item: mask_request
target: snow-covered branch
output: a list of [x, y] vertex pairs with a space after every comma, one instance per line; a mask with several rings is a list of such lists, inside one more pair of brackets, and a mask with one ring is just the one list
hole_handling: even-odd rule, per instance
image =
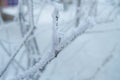
[[2, 71], [1, 70], [0, 77], [5, 73], [7, 69], [14, 59], [19, 52], [23, 46], [24, 44], [27, 40], [31, 34], [32, 32], [33, 34], [34, 28], [35, 27], [31, 27], [31, 28], [23, 39], [20, 44], [18, 48], [12, 55], [8, 62]]

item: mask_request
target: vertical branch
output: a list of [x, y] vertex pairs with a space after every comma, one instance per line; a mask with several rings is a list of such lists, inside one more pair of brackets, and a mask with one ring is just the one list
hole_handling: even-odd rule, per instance
[[95, 16], [93, 17], [97, 16], [97, 9], [98, 1], [97, 0], [93, 0], [92, 2], [91, 0], [90, 9], [88, 15], [91, 16]]
[[4, 23], [3, 22], [2, 15], [2, 8], [0, 6], [0, 24]]
[[[23, 37], [24, 37], [29, 30], [30, 28], [34, 28], [35, 29], [36, 28], [34, 22], [34, 15], [33, 11], [34, 13], [33, 4], [33, 0], [28, 0], [26, 5], [26, 3], [21, 3], [24, 4], [26, 7], [27, 5], [28, 11], [28, 17], [24, 17], [26, 16], [21, 12], [20, 18], [21, 16], [20, 20], [20, 24], [21, 24], [20, 28], [21, 26], [21, 33]], [[35, 37], [32, 38], [26, 42], [25, 41], [25, 46], [27, 50], [28, 54], [27, 52], [28, 56], [27, 54], [28, 59], [28, 63], [27, 67], [29, 68], [33, 66], [37, 63], [38, 59], [40, 59], [40, 53], [37, 43], [37, 41]], [[34, 33], [33, 31], [30, 35], [30, 36], [34, 35]], [[32, 79], [36, 78], [35, 76], [34, 78], [34, 74], [31, 78]], [[37, 79], [36, 80], [38, 79], [39, 74], [35, 74], [37, 75]], [[21, 8], [20, 10], [22, 11]], [[21, 6], [22, 8], [22, 5]], [[28, 24], [25, 24], [26, 23]]]
[[[38, 55], [35, 57], [40, 56], [40, 52], [38, 47], [36, 38], [34, 37], [33, 39], [29, 41], [29, 46], [31, 46], [32, 51], [31, 52], [31, 56], [33, 59], [32, 63], [31, 61], [31, 66], [33, 66], [36, 62], [36, 58], [33, 56]], [[29, 19], [30, 27], [32, 27], [36, 28], [34, 22], [34, 15], [33, 4], [33, 0], [29, 0], [28, 3], [28, 8], [30, 12], [29, 13]], [[33, 35], [34, 35], [34, 33], [30, 34]]]
[[[24, 37], [24, 36], [28, 31], [31, 27], [35, 28], [34, 20], [33, 9], [33, 0], [29, 0], [25, 3], [21, 2], [20, 9], [20, 16], [19, 14], [20, 19], [20, 23], [21, 33], [23, 37]], [[36, 63], [37, 60], [36, 57], [40, 56], [40, 52], [38, 47], [36, 38], [34, 37], [32, 38], [25, 43], [25, 46], [27, 50], [28, 54], [28, 68], [32, 66]], [[25, 16], [22, 11], [22, 7], [21, 9], [22, 6], [23, 5], [27, 6], [29, 12], [28, 13], [28, 17], [25, 17]], [[33, 33], [31, 33], [31, 36], [35, 34]], [[35, 57], [33, 56], [38, 55]]]
[[78, 27], [79, 26], [80, 18], [80, 12], [81, 0], [77, 0], [76, 6], [77, 4], [76, 16], [76, 21], [75, 26]]
[[56, 48], [59, 44], [60, 40], [59, 41], [58, 29], [59, 29], [58, 24], [59, 12], [55, 7], [53, 14], [53, 54], [54, 52], [56, 56], [58, 52], [57, 53]]

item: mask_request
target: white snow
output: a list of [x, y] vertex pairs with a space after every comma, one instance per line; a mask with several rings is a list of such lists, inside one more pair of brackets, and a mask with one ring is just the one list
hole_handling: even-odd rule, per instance
[[[60, 52], [59, 55], [48, 64], [45, 70], [41, 75], [41, 76], [39, 80], [120, 80], [120, 37], [119, 39], [120, 33], [120, 15], [117, 10], [119, 9], [117, 9], [114, 11], [114, 7], [113, 7], [102, 0], [101, 1], [99, 0], [100, 2], [98, 9], [98, 14], [101, 14], [95, 19], [94, 20], [91, 16], [87, 19], [92, 25], [92, 27], [88, 26], [76, 29], [74, 28], [75, 12], [75, 6], [70, 6], [70, 9], [66, 12], [60, 10], [59, 26], [63, 39], [63, 41], [60, 46], [66, 44], [64, 43], [68, 43], [64, 41], [70, 41], [66, 39], [71, 39], [71, 34], [73, 38], [75, 34], [78, 34], [81, 29], [87, 28], [89, 27], [83, 34], [79, 36]], [[16, 73], [18, 76], [17, 78], [22, 76], [22, 77], [27, 75], [28, 73], [32, 73], [40, 68], [45, 64], [48, 62], [44, 61], [45, 60], [49, 60], [49, 55], [51, 60], [52, 59], [54, 55], [53, 54], [49, 54], [47, 53], [51, 53], [52, 41], [52, 26], [53, 28], [52, 16], [54, 9], [53, 5], [48, 4], [43, 8], [42, 9], [40, 17], [39, 15], [39, 8], [37, 8], [34, 14], [36, 22], [35, 22], [37, 27], [35, 31], [35, 34], [28, 39], [31, 39], [32, 37], [36, 37], [43, 61], [41, 61], [35, 66], [29, 70], [24, 73], [24, 71], [20, 70], [17, 74], [13, 66], [11, 65], [4, 76], [6, 75], [6, 77], [2, 77], [0, 80], [4, 79], [5, 80], [11, 80], [15, 77]], [[20, 43], [23, 39], [23, 41], [26, 40], [22, 38], [21, 35], [19, 28], [19, 24], [15, 21], [10, 23], [0, 25], [0, 41], [5, 45], [7, 49], [11, 49], [11, 53], [13, 54], [16, 50], [17, 47], [19, 47]], [[2, 48], [0, 45], [0, 72], [2, 71], [5, 65], [6, 65], [10, 58]], [[15, 59], [19, 61], [21, 65], [23, 65], [25, 69], [27, 64], [25, 47], [23, 47]], [[83, 19], [81, 23], [84, 25], [86, 20]], [[114, 12], [111, 15], [108, 14], [113, 10]], [[61, 7], [61, 5], [57, 7]], [[39, 17], [39, 20], [37, 18]], [[108, 20], [108, 22], [105, 21]], [[19, 57], [22, 56], [22, 58]], [[107, 16], [109, 15], [110, 17]]]

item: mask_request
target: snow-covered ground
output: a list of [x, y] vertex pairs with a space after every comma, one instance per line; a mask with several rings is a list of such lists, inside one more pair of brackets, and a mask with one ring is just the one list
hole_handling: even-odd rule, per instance
[[[112, 17], [113, 21], [104, 22], [104, 19], [106, 19], [109, 12], [114, 8], [109, 5], [104, 3], [105, 4], [99, 7], [98, 7], [100, 15], [98, 15], [98, 22], [103, 20], [103, 23], [99, 23], [94, 25], [95, 26], [89, 29], [83, 34], [78, 37], [70, 44], [64, 49], [61, 51], [57, 58], [56, 58], [51, 62], [47, 66], [45, 71], [42, 75], [40, 79], [41, 80], [120, 80], [120, 53], [120, 37], [119, 39], [120, 33], [120, 14], [118, 14], [115, 10], [110, 18], [111, 19]], [[53, 7], [50, 5], [46, 5], [48, 6], [45, 6], [38, 21], [37, 16], [39, 11], [36, 10], [35, 15], [36, 24], [37, 28], [34, 35], [35, 35], [38, 43], [39, 48], [41, 52], [41, 55], [44, 56], [44, 52], [48, 51], [52, 46], [52, 25], [53, 27], [52, 19]], [[22, 40], [19, 23], [15, 22], [14, 22], [9, 23], [0, 25], [0, 41], [6, 46], [10, 53], [14, 53], [14, 52], [18, 46], [20, 41]], [[69, 26], [74, 27], [74, 19], [75, 15], [74, 10], [75, 6], [71, 6], [71, 8], [66, 12], [60, 12], [60, 25], [61, 29], [69, 29]], [[1, 46], [0, 47], [0, 71], [1, 71], [8, 61], [10, 57], [8, 56]], [[14, 77], [15, 74], [20, 74], [15, 72], [13, 67], [11, 66], [5, 75], [9, 75], [6, 77], [4, 77], [8, 80], [9, 80], [10, 77]], [[19, 55], [16, 56], [16, 60], [20, 61], [22, 65], [25, 65], [26, 57], [23, 57], [21, 61], [19, 56], [26, 55], [21, 53], [25, 53], [24, 47], [23, 47]]]
[[[89, 78], [92, 78], [94, 74], [95, 75], [95, 79], [93, 80], [119, 80], [120, 78], [120, 64], [119, 60], [120, 54], [119, 55], [120, 49], [120, 41], [119, 43], [120, 38], [118, 36], [120, 35], [119, 26], [120, 25], [119, 22], [120, 19], [118, 19], [111, 23], [107, 23], [100, 25], [97, 26], [91, 30], [87, 31], [86, 33], [81, 36], [80, 36], [72, 43], [60, 53], [60, 55], [50, 63], [42, 77], [42, 80], [92, 80]], [[100, 69], [100, 71], [97, 70]], [[107, 58], [108, 60], [105, 59]], [[95, 72], [98, 71], [97, 73]]]

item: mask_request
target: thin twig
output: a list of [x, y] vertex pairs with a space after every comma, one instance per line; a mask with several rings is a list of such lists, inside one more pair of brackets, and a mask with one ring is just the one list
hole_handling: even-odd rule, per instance
[[28, 32], [21, 42], [18, 48], [15, 52], [11, 57], [10, 59], [0, 74], [0, 77], [2, 77], [2, 76], [6, 71], [9, 66], [12, 62], [18, 53], [24, 45], [24, 44], [27, 40], [31, 34], [32, 32], [33, 34], [34, 28], [33, 26]]
[[[3, 43], [0, 41], [0, 44], [4, 51], [6, 52], [9, 57], [11, 57], [11, 55]], [[23, 72], [25, 70], [23, 66], [19, 64], [19, 62], [15, 59], [14, 58], [14, 63], [18, 65], [18, 66]]]

